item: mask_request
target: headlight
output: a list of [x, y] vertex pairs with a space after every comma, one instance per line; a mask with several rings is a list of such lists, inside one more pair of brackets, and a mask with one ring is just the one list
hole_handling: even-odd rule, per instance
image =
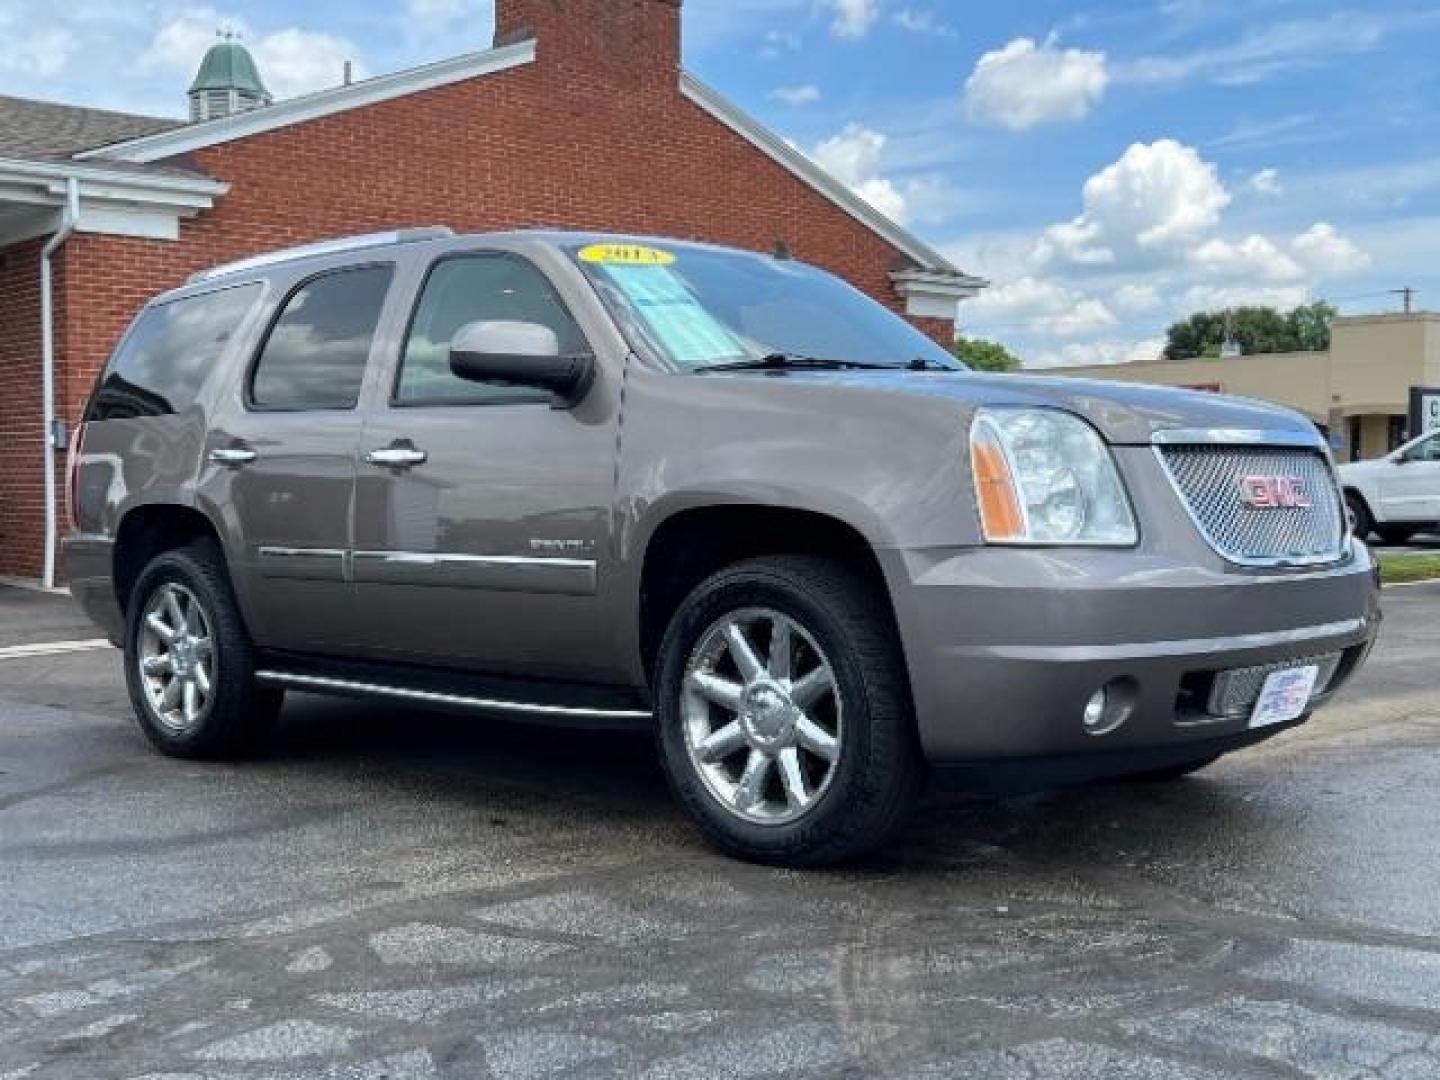
[[978, 411], [971, 430], [972, 466], [985, 541], [1004, 544], [1129, 546], [1137, 542], [1138, 533], [1130, 504], [1110, 451], [1093, 428], [1078, 417], [1053, 409], [983, 408]]

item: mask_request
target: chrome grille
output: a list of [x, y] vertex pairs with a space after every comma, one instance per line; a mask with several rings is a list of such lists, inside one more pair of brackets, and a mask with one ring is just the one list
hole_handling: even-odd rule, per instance
[[1313, 693], [1317, 697], [1327, 691], [1343, 657], [1340, 652], [1325, 655], [1221, 672], [1216, 675], [1208, 701], [1206, 710], [1211, 716], [1232, 718], [1247, 716], [1253, 711], [1268, 677], [1276, 672], [1316, 665], [1319, 669]]
[[[1254, 565], [1311, 564], [1338, 560], [1343, 552], [1345, 536], [1343, 509], [1328, 459], [1319, 451], [1305, 448], [1216, 445], [1166, 445], [1157, 448], [1164, 465], [1205, 538], [1217, 552], [1231, 561]], [[1257, 508], [1246, 503], [1241, 484], [1247, 477], [1294, 477], [1310, 506]]]

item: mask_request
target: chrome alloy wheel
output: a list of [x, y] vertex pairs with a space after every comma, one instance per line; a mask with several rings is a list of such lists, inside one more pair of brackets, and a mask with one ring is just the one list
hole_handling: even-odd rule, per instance
[[795, 821], [814, 807], [835, 777], [843, 739], [843, 706], [833, 666], [812, 636], [796, 620], [770, 609], [751, 608], [731, 612], [713, 624], [701, 637], [686, 666], [681, 706], [685, 740], [692, 764], [715, 799], [730, 812], [748, 822], [775, 826]]
[[156, 719], [171, 733], [184, 734], [196, 729], [206, 717], [213, 702], [216, 673], [216, 661], [210, 624], [200, 602], [190, 590], [177, 582], [166, 582], [151, 595], [144, 611], [137, 652], [137, 661], [145, 693]]

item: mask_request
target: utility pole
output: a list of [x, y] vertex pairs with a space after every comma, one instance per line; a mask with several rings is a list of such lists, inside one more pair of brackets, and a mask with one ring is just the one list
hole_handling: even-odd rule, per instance
[[1406, 314], [1412, 314], [1412, 303], [1415, 290], [1409, 286], [1388, 291], [1392, 294], [1403, 297], [1403, 312]]

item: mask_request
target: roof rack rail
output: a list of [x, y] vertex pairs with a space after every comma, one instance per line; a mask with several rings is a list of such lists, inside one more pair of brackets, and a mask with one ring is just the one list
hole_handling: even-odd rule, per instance
[[401, 229], [342, 237], [265, 253], [202, 270], [192, 275], [186, 283], [193, 284], [236, 273], [309, 257], [337, 254], [391, 245], [454, 237], [454, 231], [445, 225]]

